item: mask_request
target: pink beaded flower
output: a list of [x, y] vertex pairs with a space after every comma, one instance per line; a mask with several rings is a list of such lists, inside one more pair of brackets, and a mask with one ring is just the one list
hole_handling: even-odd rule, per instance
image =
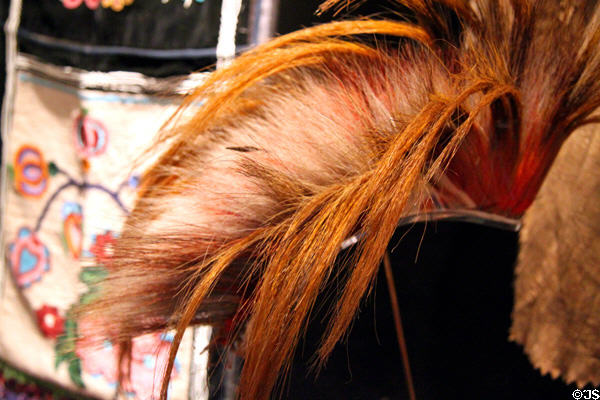
[[93, 10], [98, 8], [101, 2], [101, 0], [62, 0], [64, 7], [70, 9], [74, 9], [78, 7], [84, 2], [88, 8]]

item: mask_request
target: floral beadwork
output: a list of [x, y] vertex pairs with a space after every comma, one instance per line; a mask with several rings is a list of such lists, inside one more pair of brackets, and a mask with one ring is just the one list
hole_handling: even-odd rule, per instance
[[[151, 399], [160, 397], [160, 385], [155, 383], [156, 371], [162, 371], [166, 366], [168, 360], [169, 350], [172, 340], [172, 335], [156, 333], [141, 336], [133, 339], [132, 344], [131, 379], [124, 385], [124, 389], [139, 399]], [[172, 379], [178, 377], [180, 367], [177, 357], [171, 376]]]
[[134, 0], [61, 0], [64, 7], [68, 9], [74, 9], [79, 7], [83, 2], [89, 9], [94, 10], [98, 8], [100, 4], [105, 8], [109, 8], [116, 12], [121, 11], [124, 7], [132, 4]]
[[[81, 388], [85, 387], [84, 379], [100, 378], [114, 388], [119, 376], [118, 347], [109, 342], [94, 343], [100, 347], [88, 352], [76, 343], [86, 329], [86, 321], [76, 320], [76, 306], [90, 302], [99, 295], [99, 283], [107, 277], [117, 233], [101, 230], [88, 241], [83, 228], [82, 194], [91, 191], [105, 194], [105, 200], [113, 203], [126, 216], [129, 210], [122, 200], [123, 191], [136, 191], [141, 178], [137, 175], [128, 176], [111, 188], [93, 179], [92, 168], [101, 168], [103, 160], [94, 161], [95, 157], [105, 154], [110, 144], [107, 126], [85, 110], [75, 112], [65, 128], [79, 157], [80, 168], [75, 164], [75, 173], [64, 167], [59, 159], [47, 159], [46, 149], [29, 144], [16, 147], [12, 156], [13, 164], [6, 165], [8, 179], [12, 179], [16, 201], [20, 197], [28, 216], [35, 221], [17, 230], [7, 247], [7, 264], [17, 285], [27, 297], [34, 296], [33, 315], [39, 328], [39, 335], [54, 342], [56, 368], [64, 367], [72, 383]], [[132, 377], [122, 385], [129, 398], [154, 398], [159, 394], [153, 390], [154, 366], [164, 364], [168, 358], [169, 338], [158, 335], [133, 339]], [[63, 311], [54, 306], [36, 290], [26, 290], [33, 285], [47, 293], [51, 283], [56, 282], [55, 276], [49, 279], [47, 274], [53, 266], [52, 274], [60, 277], [62, 266], [55, 263], [66, 259], [49, 251], [60, 251], [59, 238], [68, 257], [77, 260], [84, 256], [94, 257], [97, 265], [81, 269], [79, 278], [88, 288], [75, 303]], [[101, 5], [119, 9], [119, 2], [102, 2], [98, 0], [63, 0], [64, 7], [73, 8], [84, 5], [93, 9]], [[130, 5], [132, 0], [120, 4]]]
[[26, 227], [19, 230], [16, 240], [9, 244], [9, 257], [12, 271], [19, 287], [25, 288], [30, 286], [33, 283], [41, 280], [43, 274], [50, 269], [50, 255], [48, 249], [39, 239], [35, 232]]
[[133, 0], [102, 0], [102, 6], [105, 8], [110, 8], [114, 11], [120, 11], [126, 6], [130, 6], [133, 2]]
[[90, 117], [85, 109], [81, 113], [75, 120], [74, 128], [75, 142], [75, 146], [78, 153], [82, 158], [88, 158], [100, 155], [105, 151], [108, 140], [108, 133], [104, 125], [96, 119]]
[[116, 241], [117, 235], [111, 231], [107, 231], [103, 234], [92, 235], [92, 243], [88, 251], [95, 257], [97, 263], [106, 266], [110, 266], [110, 260], [112, 256], [113, 247]]
[[[58, 338], [55, 348], [56, 352], [56, 366], [66, 362], [71, 380], [80, 387], [84, 387], [82, 376], [83, 371], [96, 379], [102, 379], [112, 387], [116, 387], [119, 374], [119, 346], [107, 340], [103, 340], [97, 336], [96, 328], [99, 322], [91, 316], [86, 316], [75, 320], [72, 308], [67, 314], [65, 324], [64, 334]], [[173, 339], [171, 334], [150, 333], [133, 339], [131, 350], [131, 374], [129, 379], [123, 383], [123, 389], [131, 397], [142, 399], [158, 398], [160, 385], [154, 385], [155, 371], [159, 371], [165, 366], [168, 359], [169, 349]], [[99, 284], [107, 277], [108, 273], [107, 269], [101, 266], [83, 268], [79, 275], [79, 279], [88, 287], [88, 291], [80, 297], [78, 304], [88, 304], [99, 296]], [[101, 239], [101, 243], [111, 242], [114, 238], [108, 231]], [[175, 368], [172, 373], [173, 378], [177, 377], [180, 369], [179, 363], [176, 358]]]
[[95, 378], [103, 377], [111, 386], [116, 385], [118, 378], [118, 347], [114, 346], [108, 339], [98, 343], [94, 330], [94, 321], [82, 318], [77, 321], [77, 333], [81, 339], [75, 342], [75, 354], [77, 358], [81, 360], [82, 370], [89, 374]]
[[[130, 379], [123, 383], [123, 389], [129, 395], [138, 399], [150, 399], [159, 397], [160, 385], [154, 385], [155, 371], [159, 371], [165, 366], [168, 359], [169, 348], [172, 340], [170, 336], [157, 333], [151, 333], [132, 339]], [[119, 347], [106, 340], [99, 345], [92, 344], [94, 339], [94, 328], [97, 324], [84, 320], [80, 320], [78, 326], [78, 334], [87, 339], [77, 341], [75, 353], [81, 361], [82, 370], [96, 378], [103, 378], [112, 386], [116, 386], [118, 378], [118, 363]], [[172, 374], [172, 379], [178, 375], [179, 366], [177, 362]]]
[[97, 9], [100, 4], [101, 0], [62, 0], [62, 2], [65, 8], [72, 9], [78, 8], [81, 4], [85, 2], [86, 6], [90, 9], [94, 10]]
[[48, 184], [48, 167], [41, 152], [33, 146], [29, 145], [23, 145], [16, 153], [14, 161], [14, 184], [17, 191], [22, 195], [26, 197], [40, 197], [46, 191]]
[[79, 259], [82, 249], [83, 238], [82, 221], [82, 208], [79, 204], [71, 202], [66, 202], [63, 206], [61, 212], [63, 223], [63, 237], [65, 242], [65, 246], [72, 257], [76, 259]]
[[39, 327], [43, 334], [47, 337], [52, 339], [56, 338], [63, 333], [64, 329], [64, 324], [65, 320], [60, 316], [56, 307], [50, 306], [44, 304], [40, 309], [36, 310], [36, 315]]

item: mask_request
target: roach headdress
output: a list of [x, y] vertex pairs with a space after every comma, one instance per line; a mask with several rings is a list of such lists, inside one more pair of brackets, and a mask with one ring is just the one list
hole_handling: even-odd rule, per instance
[[[239, 390], [242, 399], [268, 399], [280, 376], [284, 376], [316, 299], [324, 289], [335, 290], [336, 301], [315, 362], [320, 365], [347, 330], [363, 299], [368, 293], [392, 235], [402, 218], [440, 210], [476, 210], [518, 219], [531, 204], [563, 142], [579, 127], [596, 120], [592, 113], [600, 104], [600, 8], [597, 0], [395, 0], [412, 11], [414, 22], [363, 19], [325, 24], [282, 36], [239, 57], [229, 67], [215, 71], [188, 97], [180, 111], [163, 130], [160, 146], [168, 146], [143, 179], [140, 195], [114, 250], [114, 259], [98, 300], [80, 311], [82, 318], [95, 318], [100, 333], [123, 344], [141, 333], [168, 328], [176, 329], [161, 394], [165, 399], [169, 372], [185, 328], [194, 323], [218, 324], [231, 319], [245, 327], [241, 349], [245, 358]], [[341, 243], [357, 234], [359, 239], [350, 255], [339, 257]], [[350, 1], [328, 0], [322, 10], [349, 5]]]

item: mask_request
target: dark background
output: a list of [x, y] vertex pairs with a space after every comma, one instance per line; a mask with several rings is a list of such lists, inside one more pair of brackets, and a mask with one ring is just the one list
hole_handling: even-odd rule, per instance
[[[513, 301], [513, 274], [518, 245], [518, 234], [478, 225], [454, 222], [432, 222], [427, 225], [417, 224], [411, 228], [399, 228], [389, 247], [416, 393], [418, 399], [570, 399], [575, 387], [542, 375], [532, 367], [519, 345], [508, 341]], [[316, 380], [306, 367], [318, 344], [327, 320], [322, 313], [314, 318], [299, 351], [283, 399], [408, 399], [401, 358], [396, 336], [385, 274], [381, 267], [374, 294], [365, 302], [346, 342], [338, 345], [324, 370]]]

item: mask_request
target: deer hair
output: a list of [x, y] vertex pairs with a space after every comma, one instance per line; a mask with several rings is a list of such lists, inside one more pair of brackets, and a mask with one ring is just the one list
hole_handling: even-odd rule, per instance
[[[318, 369], [347, 330], [371, 286], [399, 220], [407, 216], [438, 210], [478, 210], [518, 219], [531, 204], [562, 143], [576, 128], [597, 121], [592, 113], [600, 104], [600, 8], [597, 0], [395, 0], [411, 12], [410, 22], [366, 19], [333, 22], [281, 36], [238, 57], [230, 66], [215, 71], [186, 98], [178, 113], [164, 126], [157, 146], [167, 147], [143, 177], [138, 200], [116, 245], [107, 280], [102, 283], [100, 299], [80, 309], [79, 317], [97, 320], [97, 334], [124, 345], [138, 334], [164, 329], [176, 329], [162, 383], [161, 398], [165, 399], [176, 353], [186, 327], [200, 322], [220, 326], [227, 320], [245, 328], [240, 347], [244, 360], [238, 395], [244, 399], [268, 399], [280, 388], [317, 298], [327, 287], [338, 300], [330, 311], [330, 321], [314, 360]], [[351, 253], [340, 256], [340, 243], [355, 234], [361, 234]], [[350, 7], [352, 1], [327, 0], [320, 11]]]

